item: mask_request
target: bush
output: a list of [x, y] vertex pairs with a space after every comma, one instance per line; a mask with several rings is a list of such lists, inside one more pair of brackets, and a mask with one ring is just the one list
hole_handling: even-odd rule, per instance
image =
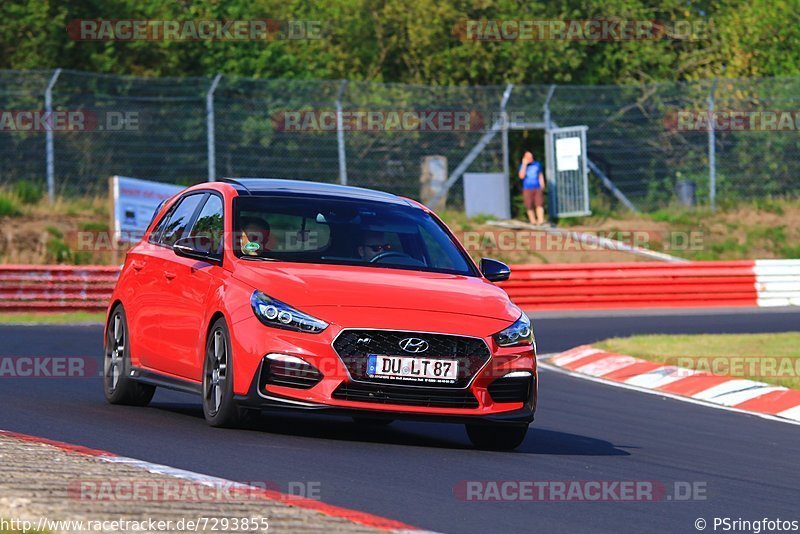
[[109, 224], [106, 222], [102, 222], [90, 221], [81, 224], [80, 227], [81, 230], [89, 232], [105, 232], [109, 230]]
[[52, 226], [47, 226], [46, 229], [47, 233], [54, 238], [58, 239], [62, 239], [64, 237], [62, 232], [56, 227], [51, 225]]
[[66, 243], [61, 239], [54, 237], [47, 241], [46, 248], [48, 262], [60, 264], [63, 263], [68, 263], [71, 259], [71, 251]]
[[20, 212], [14, 199], [4, 194], [0, 193], [0, 217], [13, 216], [19, 215]]
[[16, 183], [14, 190], [14, 194], [22, 203], [27, 205], [36, 204], [41, 201], [44, 195], [44, 190], [42, 186], [36, 183], [22, 180]]
[[783, 207], [781, 203], [771, 198], [763, 198], [759, 199], [756, 199], [754, 204], [756, 209], [763, 212], [773, 213], [777, 215], [784, 215], [784, 211]]

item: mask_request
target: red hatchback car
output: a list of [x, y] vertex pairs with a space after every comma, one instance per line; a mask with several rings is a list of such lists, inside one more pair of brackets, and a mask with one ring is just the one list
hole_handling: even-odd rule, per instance
[[233, 426], [249, 412], [277, 408], [349, 414], [362, 424], [387, 424], [398, 417], [464, 423], [471, 441], [480, 448], [510, 449], [520, 445], [535, 412], [538, 382], [534, 338], [529, 318], [493, 282], [509, 278], [508, 266], [485, 258], [478, 267], [439, 218], [420, 203], [386, 193], [358, 188], [308, 182], [265, 179], [230, 179], [190, 187], [160, 206], [141, 242], [129, 251], [109, 307], [105, 338], [104, 390], [111, 404], [147, 405], [158, 386], [200, 394], [206, 419], [212, 426]]

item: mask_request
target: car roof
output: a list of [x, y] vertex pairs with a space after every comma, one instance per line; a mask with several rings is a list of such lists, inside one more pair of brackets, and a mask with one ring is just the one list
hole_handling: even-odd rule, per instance
[[283, 194], [303, 196], [307, 195], [335, 197], [412, 205], [408, 200], [390, 193], [364, 188], [327, 183], [296, 180], [265, 178], [223, 178], [219, 181], [229, 184], [235, 188], [240, 195], [252, 195]]

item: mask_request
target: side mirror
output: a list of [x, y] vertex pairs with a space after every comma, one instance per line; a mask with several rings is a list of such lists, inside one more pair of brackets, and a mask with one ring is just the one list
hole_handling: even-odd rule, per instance
[[211, 250], [212, 244], [212, 239], [201, 236], [195, 237], [187, 237], [177, 240], [172, 247], [174, 252], [178, 256], [213, 263], [220, 263], [220, 259], [217, 254]]
[[480, 262], [480, 269], [483, 275], [490, 281], [495, 282], [508, 280], [511, 273], [509, 266], [502, 262], [492, 259], [486, 258], [482, 258]]

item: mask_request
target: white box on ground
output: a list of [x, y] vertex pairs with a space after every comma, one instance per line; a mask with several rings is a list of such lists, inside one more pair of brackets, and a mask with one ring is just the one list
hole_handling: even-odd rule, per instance
[[464, 197], [466, 216], [471, 217], [482, 214], [491, 215], [499, 219], [510, 219], [510, 193], [507, 178], [503, 173], [465, 173], [463, 177], [464, 183]]
[[114, 229], [116, 242], [136, 242], [141, 238], [150, 222], [155, 210], [161, 202], [173, 196], [186, 187], [177, 185], [120, 176], [113, 176], [111, 184], [114, 210]]

